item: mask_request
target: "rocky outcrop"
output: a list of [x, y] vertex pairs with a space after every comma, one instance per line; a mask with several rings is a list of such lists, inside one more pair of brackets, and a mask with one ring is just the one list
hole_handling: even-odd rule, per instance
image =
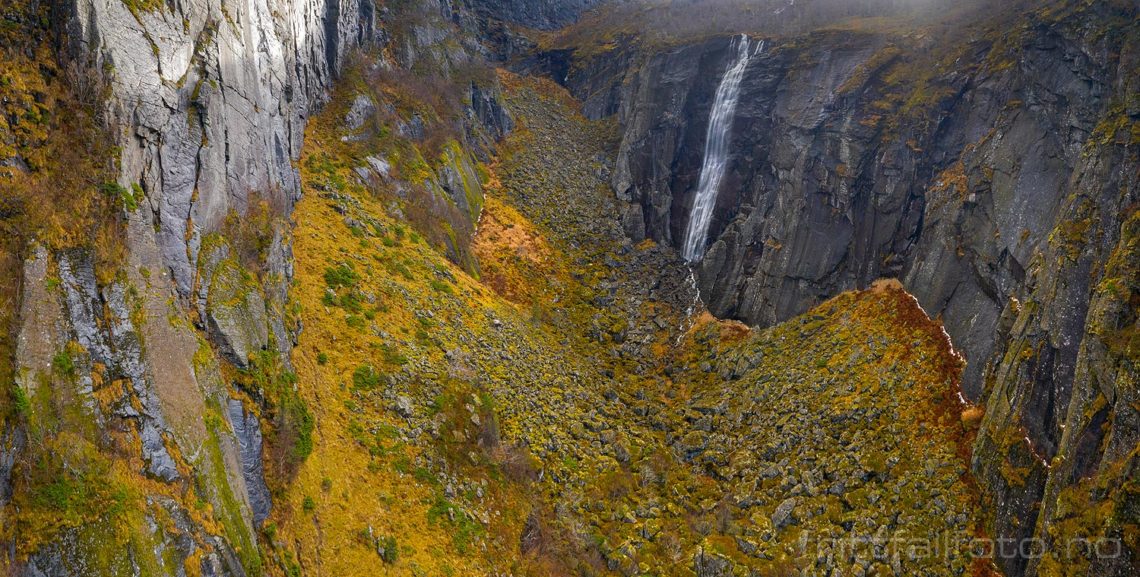
[[[768, 325], [837, 293], [886, 275], [900, 277], [930, 311], [938, 313], [969, 360], [965, 392], [987, 407], [972, 465], [993, 507], [994, 536], [1058, 539], [1079, 529], [1126, 540], [1135, 537], [1113, 520], [1136, 516], [1135, 280], [1137, 276], [1136, 42], [1118, 31], [1137, 16], [1126, 7], [1101, 1], [1073, 13], [1044, 12], [1017, 29], [1011, 44], [996, 46], [984, 34], [963, 41], [834, 31], [772, 41], [746, 77], [727, 185], [713, 220], [714, 241], [697, 272], [697, 283], [713, 311]], [[305, 124], [353, 47], [382, 39], [376, 20], [389, 14], [369, 0], [212, 1], [72, 0], [60, 2], [65, 56], [82, 86], [106, 99], [106, 123], [117, 130], [119, 182], [142, 207], [124, 211], [128, 254], [108, 278], [99, 278], [91, 251], [34, 249], [24, 265], [13, 398], [26, 405], [0, 427], [0, 503], [5, 527], [36, 527], [29, 479], [91, 475], [93, 508], [47, 516], [68, 519], [19, 550], [5, 545], [0, 572], [35, 575], [171, 573], [260, 574], [262, 561], [287, 557], [259, 550], [257, 529], [273, 508], [264, 470], [262, 420], [239, 401], [227, 378], [250, 381], [250, 393], [293, 394], [264, 434], [294, 433], [299, 444], [279, 451], [303, 460], [315, 417], [299, 402], [287, 359], [297, 328], [284, 312], [292, 271], [289, 234], [283, 225], [301, 191], [295, 166]], [[676, 244], [687, 220], [713, 91], [727, 60], [727, 37], [647, 54], [625, 45], [573, 68], [564, 52], [536, 62], [579, 92], [590, 116], [619, 115], [625, 132], [612, 181], [621, 201], [626, 234]], [[482, 206], [481, 168], [492, 143], [514, 126], [494, 90], [474, 81], [461, 89], [467, 142], [447, 141], [422, 173], [389, 174], [394, 164], [380, 155], [357, 156], [358, 176], [406, 192], [405, 185], [421, 187], [471, 233]], [[568, 212], [563, 198], [612, 175], [609, 160], [590, 153], [588, 161], [531, 173], [511, 190], [525, 207], [563, 215], [575, 225], [556, 231], [578, 248], [604, 238], [622, 246], [617, 257], [591, 254], [611, 269], [634, 248], [617, 242], [608, 204]], [[433, 17], [414, 21], [392, 51], [396, 65], [458, 73], [481, 56], [477, 41], [448, 34], [474, 25], [464, 7], [442, 2], [417, 5]], [[724, 462], [730, 440], [723, 421], [694, 404], [689, 431], [669, 445], [713, 474], [728, 466], [755, 482], [749, 463]], [[474, 2], [470, 5], [529, 26], [550, 27], [572, 18], [589, 2]], [[590, 335], [625, 352], [651, 344], [653, 332], [594, 316]], [[129, 481], [134, 533], [121, 548], [99, 498]], [[224, 239], [264, 200], [273, 221], [255, 241], [256, 266], [238, 259], [239, 235]], [[753, 521], [784, 529], [811, 522], [809, 502], [782, 496]], [[350, 143], [387, 104], [367, 95], [343, 113]], [[416, 109], [394, 125], [410, 141], [428, 140], [433, 120]], [[1009, 574], [1042, 574], [1071, 559], [1001, 559]], [[1129, 557], [1084, 560], [1090, 574], [1131, 575], [1135, 560]], [[703, 550], [693, 560], [694, 572], [715, 575], [733, 571], [732, 560]], [[565, 413], [551, 411], [539, 429], [586, 438], [583, 426], [563, 427]], [[419, 400], [398, 393], [394, 410], [408, 421], [425, 419]], [[539, 131], [533, 149], [549, 150], [577, 125]], [[624, 464], [634, 458], [613, 436], [596, 440]], [[625, 289], [600, 283], [594, 303], [608, 307]], [[758, 361], [750, 357], [717, 364], [719, 374], [733, 375]], [[448, 231], [447, 254], [462, 263], [464, 239]], [[676, 278], [635, 294], [681, 293]], [[340, 211], [351, 231], [389, 237]], [[620, 309], [626, 318], [645, 313], [639, 296]], [[1111, 512], [1108, 523], [1090, 525], [1084, 511]], [[599, 413], [584, 427], [595, 434], [609, 416]], [[608, 144], [608, 125], [599, 122], [599, 150]], [[942, 54], [977, 66], [943, 66]], [[762, 545], [744, 539], [738, 547], [748, 555]], [[456, 281], [435, 267], [438, 287]], [[560, 446], [535, 442], [536, 450], [557, 454]], [[906, 484], [932, 476], [915, 467]], [[549, 362], [543, 372], [568, 380]], [[325, 199], [348, 202], [329, 187]]]
[[713, 552], [706, 553], [702, 548], [693, 559], [693, 569], [698, 577], [727, 577], [733, 574], [733, 564], [731, 560], [723, 556]]
[[[773, 38], [746, 73], [733, 131], [733, 153], [715, 211], [709, 247], [696, 271], [702, 295], [713, 313], [767, 326], [804, 311], [826, 297], [883, 277], [899, 277], [930, 314], [938, 315], [967, 361], [962, 393], [988, 409], [974, 454], [974, 471], [995, 506], [993, 534], [1006, 539], [1055, 534], [1059, 496], [1081, 479], [1128, 467], [1128, 449], [1107, 450], [1102, 443], [1136, 429], [1140, 419], [1119, 404], [1136, 368], [1106, 353], [1105, 334], [1128, 330], [1132, 312], [1120, 304], [1120, 280], [1106, 288], [1109, 260], [1134, 251], [1121, 228], [1139, 198], [1136, 128], [1140, 117], [1135, 101], [1139, 45], [1134, 31], [1135, 7], [1109, 1], [1017, 16], [987, 13], [988, 23], [944, 36], [895, 37], [869, 32], [817, 32], [794, 38]], [[625, 230], [635, 241], [645, 237], [678, 246], [697, 185], [711, 98], [729, 59], [727, 36], [639, 54], [636, 45], [622, 46], [565, 67], [565, 81], [595, 116], [616, 111], [624, 132], [612, 185], [624, 207]], [[1044, 572], [1043, 567], [1017, 555], [1000, 563], [1009, 574]], [[1096, 565], [1109, 574], [1129, 574], [1131, 560]], [[1109, 329], [1099, 328], [1105, 305], [1111, 307]], [[1113, 501], [1102, 493], [1094, 502]]]
[[[97, 281], [92, 253], [77, 249], [53, 255], [39, 246], [25, 264], [23, 276], [30, 283], [22, 298], [19, 344], [16, 356], [19, 372], [16, 418], [0, 439], [0, 498], [16, 502], [3, 513], [13, 527], [26, 527], [40, 507], [68, 520], [36, 533], [35, 548], [26, 549], [29, 540], [16, 542], [10, 552], [21, 551], [26, 558], [4, 556], [0, 562], [15, 575], [115, 574], [136, 572], [168, 552], [180, 561], [202, 553], [198, 544], [213, 543], [200, 562], [215, 568], [214, 574], [241, 575], [245, 573], [232, 548], [252, 543], [241, 521], [246, 502], [240, 476], [228, 475], [226, 460], [236, 460], [236, 443], [216, 430], [209, 434], [201, 421], [204, 407], [223, 392], [217, 372], [199, 366], [193, 390], [184, 388], [186, 374], [173, 350], [189, 350], [184, 332], [146, 306], [157, 296], [122, 276], [106, 285]], [[151, 489], [128, 499], [125, 484], [175, 486], [188, 481], [204, 482], [198, 497], [224, 515], [228, 528], [220, 533], [192, 520], [186, 504]], [[124, 542], [115, 535], [115, 523], [99, 523], [93, 515], [104, 505], [102, 494], [114, 495], [119, 514], [137, 514], [153, 528]], [[133, 464], [112, 477], [107, 473], [109, 453]], [[155, 531], [157, 510], [178, 525], [172, 533]], [[43, 500], [39, 484], [55, 484], [63, 501]], [[87, 485], [83, 492], [68, 496], [73, 487]], [[202, 459], [203, 447], [214, 456]]]
[[[108, 541], [113, 542], [115, 538], [114, 528], [106, 524], [83, 531], [68, 531], [57, 541], [43, 548], [21, 565], [22, 574], [37, 577], [67, 577], [75, 575], [114, 575], [129, 574], [139, 571], [137, 556], [155, 554], [158, 559], [185, 559], [185, 565], [180, 564], [177, 568], [203, 575], [244, 577], [248, 574], [243, 568], [235, 551], [224, 541], [202, 534], [195, 534], [197, 528], [193, 520], [172, 499], [158, 498], [155, 504], [164, 516], [161, 520], [155, 516], [145, 517], [145, 529], [155, 535], [154, 551], [139, 550], [129, 546], [108, 551]], [[175, 533], [167, 533], [160, 528], [160, 521], [171, 526]], [[186, 538], [175, 538], [179, 531]]]
[[[470, 93], [470, 112], [476, 122], [491, 139], [500, 139], [507, 135], [514, 127], [514, 122], [509, 113], [502, 104], [501, 94], [496, 90], [483, 87], [472, 83]], [[471, 135], [477, 141], [478, 135]], [[487, 147], [486, 143], [483, 148]]]
[[231, 425], [238, 440], [241, 460], [241, 468], [248, 494], [254, 525], [259, 527], [269, 515], [272, 505], [270, 494], [265, 480], [262, 443], [263, 439], [259, 417], [245, 408], [240, 400], [229, 399], [227, 403], [227, 412]]
[[213, 242], [203, 252], [200, 264], [198, 300], [200, 317], [204, 319], [208, 333], [226, 359], [237, 367], [248, 368], [250, 355], [269, 347], [269, 328], [264, 297], [252, 274], [247, 271], [231, 256], [229, 246], [221, 238], [213, 237]]

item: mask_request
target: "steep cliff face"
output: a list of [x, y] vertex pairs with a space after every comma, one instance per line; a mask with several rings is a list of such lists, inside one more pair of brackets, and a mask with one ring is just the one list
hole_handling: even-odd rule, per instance
[[163, 1], [79, 0], [67, 6], [67, 55], [84, 85], [107, 89], [108, 124], [119, 128], [123, 185], [138, 183], [146, 196], [156, 229], [155, 242], [180, 296], [188, 296], [194, 283], [194, 270], [203, 235], [218, 230], [229, 211], [244, 213], [258, 195], [285, 215], [300, 191], [293, 163], [299, 153], [304, 124], [312, 108], [320, 104], [348, 50], [374, 39], [377, 25], [373, 0], [309, 0], [226, 3], [199, 1], [169, 5]]
[[[1140, 241], [1140, 45], [1133, 2], [1074, 2], [981, 23], [908, 32], [848, 27], [769, 37], [745, 74], [724, 186], [695, 281], [713, 313], [769, 326], [883, 276], [897, 277], [944, 325], [968, 360], [963, 393], [985, 408], [971, 464], [987, 501], [976, 504], [954, 448], [963, 430], [944, 390], [956, 366], [939, 330], [894, 286], [842, 297], [785, 326], [745, 340], [742, 326], [705, 320], [685, 339], [698, 309], [683, 266], [652, 240], [678, 245], [687, 224], [716, 86], [732, 55], [725, 35], [671, 44], [640, 44], [625, 36], [582, 54], [560, 47], [525, 60], [574, 89], [587, 116], [620, 120], [620, 150], [609, 121], [586, 122], [556, 89], [505, 75], [509, 103], [483, 57], [533, 46], [513, 25], [548, 29], [570, 21], [597, 2], [402, 2], [385, 9], [369, 0], [59, 0], [0, 9], [0, 186], [20, 192], [0, 200], [0, 364], [0, 479], [0, 573], [24, 575], [117, 574], [247, 575], [369, 570], [403, 555], [398, 571], [559, 573], [551, 559], [584, 572], [669, 573], [727, 574], [734, 567], [823, 567], [836, 559], [790, 548], [795, 534], [910, 532], [938, 527], [969, 536], [979, 509], [993, 537], [1042, 539], [1046, 554], [997, 559], [1010, 575], [1133, 574], [1139, 549], [1137, 347]], [[73, 101], [111, 131], [67, 129], [81, 147], [47, 129]], [[906, 574], [910, 565], [853, 554], [843, 565]], [[292, 211], [303, 186], [307, 187], [294, 280]], [[1120, 556], [1072, 546], [1074, 536], [1120, 544]], [[879, 457], [921, 446], [930, 459]], [[473, 240], [485, 202], [493, 208], [482, 239]], [[33, 217], [42, 199], [40, 228], [8, 235]], [[29, 29], [52, 39], [11, 44]], [[91, 148], [92, 167], [64, 147]]]
[[[977, 359], [966, 378], [968, 392], [976, 398], [989, 351], [980, 347], [989, 339], [1003, 303], [996, 295], [1018, 283], [1029, 257], [1053, 228], [1070, 172], [1079, 160], [1081, 135], [1091, 133], [1112, 100], [1124, 96], [1107, 89], [1120, 72], [1118, 62], [1037, 69], [1034, 58], [1060, 63], [1084, 53], [1075, 45], [1067, 48], [1045, 26], [1028, 32], [1050, 36], [1040, 40], [1049, 49], [1030, 48], [1024, 69], [953, 71], [952, 77], [922, 78], [923, 87], [893, 85], [916, 82], [905, 75], [922, 73], [908, 66], [937, 66], [937, 61], [900, 61], [901, 53], [924, 49], [905, 41], [900, 45], [877, 34], [822, 33], [793, 42], [776, 41], [749, 67], [733, 131], [734, 155], [718, 202], [709, 251], [699, 268], [703, 291], [713, 312], [766, 325], [788, 317], [838, 289], [864, 284], [882, 275], [908, 275], [923, 303], [937, 311], [962, 307], [963, 315], [947, 315], [954, 340]], [[620, 112], [627, 130], [613, 184], [619, 196], [630, 201], [627, 231], [674, 243], [684, 228], [699, 172], [710, 101], [726, 59], [727, 37], [651, 55], [626, 84]], [[1003, 198], [997, 225], [1003, 228], [1005, 241], [973, 238], [988, 263], [951, 270], [926, 246], [940, 234], [922, 235], [924, 210], [942, 172], [953, 169], [967, 144], [979, 143], [991, 130], [1004, 135], [994, 159], [1030, 158], [1030, 163], [1001, 170], [987, 164], [985, 174], [996, 171]], [[599, 80], [587, 77], [580, 83], [590, 111], [614, 110], [613, 102], [597, 98]], [[1016, 96], [1050, 86], [1049, 107], [1026, 104]], [[953, 58], [985, 59], [989, 46], [973, 44], [955, 50]], [[1048, 128], [1071, 121], [1081, 125], [1054, 139]], [[1046, 190], [1053, 200], [1029, 202], [1029, 190]], [[967, 324], [958, 320], [979, 316], [989, 320]], [[958, 291], [960, 279], [977, 276]], [[1006, 110], [1008, 102], [1028, 110]], [[936, 283], [931, 270], [941, 271]]]
[[[733, 152], [716, 206], [708, 251], [696, 268], [702, 294], [713, 313], [767, 326], [799, 313], [828, 296], [884, 276], [899, 277], [930, 313], [941, 315], [952, 338], [969, 362], [962, 383], [964, 395], [988, 407], [973, 466], [995, 506], [995, 535], [1018, 538], [1051, 535], [1058, 491], [1095, 472], [1129, 465], [1131, 445], [1112, 451], [1104, 443], [1135, 430], [1138, 422], [1128, 399], [1135, 362], [1105, 355], [1102, 335], [1132, 326], [1128, 304], [1100, 329], [1089, 304], [1122, 297], [1119, 280], [1106, 296], [1106, 266], [1112, 254], [1133, 251], [1122, 228], [1138, 198], [1137, 32], [1135, 7], [1125, 2], [1063, 3], [1016, 17], [999, 15], [985, 23], [899, 36], [868, 29], [823, 31], [792, 38], [775, 37], [747, 69], [731, 137]], [[712, 95], [730, 57], [727, 36], [677, 46], [639, 51], [636, 43], [622, 42], [573, 62], [569, 53], [547, 53], [544, 65], [565, 71], [563, 78], [594, 116], [616, 112], [625, 130], [613, 181], [628, 235], [678, 245], [685, 229], [699, 175]], [[1011, 574], [1025, 572], [1026, 558], [1000, 560]], [[1119, 573], [1133, 561], [1120, 561], [1111, 567]]]
[[28, 22], [51, 22], [65, 75], [82, 100], [93, 105], [116, 148], [108, 152], [116, 173], [100, 188], [118, 203], [106, 215], [79, 213], [81, 218], [124, 219], [121, 255], [109, 262], [82, 240], [66, 251], [33, 241], [24, 258], [15, 355], [15, 409], [4, 428], [2, 457], [5, 555], [1, 565], [14, 574], [259, 574], [262, 570], [256, 529], [270, 508], [261, 455], [262, 423], [271, 423], [278, 442], [284, 434], [278, 401], [263, 404], [252, 413], [230, 404], [235, 372], [286, 374], [250, 363], [263, 349], [289, 351], [292, 341], [284, 306], [291, 271], [288, 228], [283, 224], [300, 192], [295, 166], [307, 117], [320, 104], [349, 51], [378, 39], [376, 12], [371, 0], [221, 3], [102, 0], [56, 1], [49, 11], [34, 3], [11, 8], [34, 15]]

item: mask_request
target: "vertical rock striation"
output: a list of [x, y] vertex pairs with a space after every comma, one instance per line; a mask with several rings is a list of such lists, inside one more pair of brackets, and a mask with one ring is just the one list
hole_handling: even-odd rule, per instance
[[203, 234], [217, 230], [231, 210], [243, 214], [255, 196], [267, 199], [275, 209], [286, 215], [300, 192], [297, 174], [292, 164], [299, 154], [305, 122], [314, 107], [321, 103], [348, 51], [375, 39], [378, 24], [372, 0], [306, 0], [221, 2], [201, 0], [171, 4], [106, 0], [74, 0], [67, 24], [66, 56], [71, 59], [83, 86], [106, 89], [109, 125], [118, 129], [123, 181], [142, 185], [163, 261], [181, 297], [189, 296], [194, 280], [194, 270]]
[[[5, 423], [0, 439], [0, 504], [16, 527], [36, 527], [29, 495], [38, 490], [35, 474], [54, 463], [104, 492], [135, 483], [120, 505], [131, 516], [128, 536], [109, 523], [92, 522], [98, 510], [69, 512], [32, 539], [25, 535], [0, 555], [0, 570], [20, 575], [195, 573], [214, 575], [261, 574], [261, 562], [255, 535], [271, 506], [261, 465], [262, 439], [258, 417], [233, 406], [215, 351], [201, 337], [208, 335], [231, 364], [248, 369], [250, 356], [272, 345], [286, 354], [293, 343], [282, 312], [291, 273], [290, 240], [285, 226], [271, 226], [254, 251], [261, 271], [251, 277], [250, 264], [226, 253], [200, 266], [204, 238], [221, 238], [212, 246], [244, 248], [228, 227], [253, 212], [277, 223], [288, 217], [301, 191], [295, 165], [308, 117], [322, 102], [352, 50], [383, 40], [374, 0], [192, 0], [180, 2], [141, 0], [58, 0], [52, 5], [61, 58], [75, 87], [88, 101], [102, 103], [102, 118], [116, 142], [119, 185], [139, 203], [127, 208], [126, 257], [113, 279], [96, 279], [94, 255], [84, 249], [57, 253], [40, 248], [25, 262], [15, 359], [21, 377], [16, 387], [28, 406], [16, 427]], [[56, 415], [43, 407], [76, 406]]]
[[715, 205], [726, 167], [733, 121], [740, 92], [740, 83], [755, 52], [762, 51], [762, 42], [754, 49], [750, 39], [745, 35], [735, 40], [734, 46], [737, 56], [725, 73], [719, 84], [710, 115], [699, 182], [681, 250], [682, 255], [688, 262], [696, 262], [703, 255], [706, 244], [712, 209]]

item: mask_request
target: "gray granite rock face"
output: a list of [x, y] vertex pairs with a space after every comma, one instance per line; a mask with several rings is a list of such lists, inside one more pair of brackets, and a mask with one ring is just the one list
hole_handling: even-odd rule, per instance
[[102, 331], [103, 323], [102, 303], [98, 296], [93, 260], [86, 251], [68, 251], [59, 255], [57, 262], [68, 322], [75, 339], [86, 353], [74, 360], [78, 368], [74, 383], [79, 400], [97, 425], [102, 426], [104, 422], [93, 393], [94, 383], [90, 369], [95, 363], [108, 364], [111, 358], [111, 353]]
[[250, 274], [231, 256], [227, 245], [220, 244], [204, 252], [199, 264], [201, 269], [198, 296], [200, 312], [205, 320], [207, 332], [224, 357], [237, 367], [248, 368], [251, 355], [266, 348], [269, 343], [269, 323], [265, 299], [262, 295], [262, 289]]
[[377, 30], [373, 0], [298, 0], [230, 3], [202, 0], [167, 4], [161, 10], [131, 12], [123, 1], [72, 0], [67, 52], [89, 89], [109, 86], [108, 123], [119, 128], [123, 182], [140, 184], [146, 193], [145, 208], [152, 213], [163, 257], [182, 296], [189, 296], [202, 235], [217, 230], [229, 212], [244, 213], [256, 194], [287, 215], [300, 192], [298, 175], [292, 164], [299, 154], [306, 119], [322, 101], [348, 51], [373, 41]]
[[262, 445], [263, 440], [259, 418], [256, 414], [246, 411], [241, 401], [234, 399], [228, 399], [227, 410], [229, 419], [239, 443], [242, 471], [255, 526], [260, 526], [269, 515], [272, 506], [270, 493], [265, 482]]
[[12, 496], [11, 476], [17, 456], [21, 450], [24, 442], [23, 433], [18, 427], [6, 423], [0, 427], [0, 507], [6, 507]]
[[497, 139], [506, 136], [514, 128], [514, 122], [509, 113], [502, 105], [500, 95], [472, 83], [470, 96], [472, 112], [478, 121], [487, 131], [493, 137]]
[[165, 439], [169, 429], [166, 424], [161, 405], [148, 373], [138, 329], [131, 318], [134, 305], [127, 289], [122, 283], [117, 283], [103, 290], [103, 299], [109, 312], [108, 325], [110, 345], [114, 352], [111, 362], [116, 374], [126, 379], [130, 386], [130, 394], [137, 402], [137, 407], [129, 396], [119, 402], [116, 416], [136, 421], [142, 447], [142, 455], [150, 474], [165, 481], [174, 481], [180, 477], [175, 462], [166, 446]]
[[344, 120], [345, 128], [350, 131], [355, 131], [361, 129], [364, 125], [367, 119], [376, 112], [376, 104], [367, 96], [359, 93], [354, 100]]
[[87, 352], [93, 361], [106, 364], [111, 360], [111, 353], [102, 330], [104, 324], [102, 305], [96, 281], [93, 262], [88, 255], [77, 250], [60, 255], [58, 264], [60, 280], [69, 314], [70, 323], [75, 332], [76, 340]]
[[[228, 512], [237, 522], [235, 532], [255, 536], [250, 520], [263, 520], [269, 509], [264, 479], [251, 473], [260, 466], [260, 430], [252, 414], [211, 438], [202, 417], [209, 398], [220, 402], [226, 389], [213, 358], [198, 363], [199, 344], [183, 304], [196, 309], [220, 351], [241, 366], [251, 353], [268, 345], [270, 332], [285, 353], [293, 344], [282, 309], [293, 270], [289, 234], [284, 225], [274, 230], [256, 287], [224, 256], [199, 269], [202, 239], [221, 228], [229, 214], [243, 215], [254, 202], [266, 200], [276, 217], [288, 217], [301, 192], [295, 166], [311, 111], [322, 104], [349, 51], [382, 38], [373, 0], [282, 0], [162, 2], [156, 11], [134, 10], [123, 0], [65, 0], [54, 3], [54, 28], [61, 32], [60, 56], [80, 92], [105, 101], [104, 119], [121, 152], [119, 182], [145, 192], [139, 210], [126, 215], [128, 262], [112, 281], [96, 279], [92, 255], [81, 251], [48, 252], [37, 247], [25, 267], [17, 356], [25, 394], [35, 393], [36, 375], [51, 375], [53, 357], [66, 349], [76, 366], [73, 379], [54, 379], [52, 387], [73, 382], [101, 432], [105, 426], [138, 434], [142, 473], [165, 483], [186, 482], [183, 463], [200, 475], [204, 443], [216, 443], [225, 471], [211, 471], [204, 497], [220, 508], [227, 492], [240, 496]], [[183, 562], [201, 543], [211, 544], [199, 567], [203, 575], [245, 575], [229, 535], [212, 536], [161, 495], [147, 494], [152, 505], [164, 507], [183, 537], [155, 544], [155, 551], [106, 551], [106, 544], [118, 542], [92, 526], [62, 533], [13, 569], [15, 575], [80, 575], [98, 571], [136, 575], [149, 556]], [[24, 450], [24, 431], [17, 427], [0, 430], [0, 504], [8, 499], [10, 472]], [[123, 382], [122, 397], [99, 404], [91, 396], [95, 363], [105, 383]], [[57, 269], [59, 290], [48, 286]]]

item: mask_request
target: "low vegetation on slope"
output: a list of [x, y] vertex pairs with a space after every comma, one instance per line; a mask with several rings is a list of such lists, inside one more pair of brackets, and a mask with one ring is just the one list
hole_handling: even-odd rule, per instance
[[[112, 276], [123, 255], [121, 207], [137, 204], [131, 192], [110, 181], [112, 155], [105, 135], [99, 128], [90, 102], [83, 102], [67, 84], [55, 62], [48, 26], [49, 6], [22, 0], [6, 4], [0, 17], [0, 189], [0, 315], [0, 383], [13, 382], [10, 363], [16, 349], [13, 341], [15, 314], [19, 310], [20, 268], [29, 242], [33, 239], [53, 249], [86, 248], [95, 250], [102, 278]], [[10, 394], [6, 386], [0, 397]]]
[[[0, 301], [0, 456], [12, 455], [12, 487], [0, 486], [0, 541], [15, 545], [0, 558], [0, 569], [92, 574], [405, 575], [784, 575], [835, 572], [847, 575], [988, 574], [987, 562], [973, 558], [982, 510], [967, 472], [968, 450], [981, 410], [960, 406], [956, 393], [961, 364], [941, 330], [896, 283], [839, 295], [796, 318], [761, 332], [704, 314], [688, 270], [670, 248], [625, 240], [609, 183], [618, 134], [611, 122], [588, 122], [568, 95], [550, 82], [491, 74], [449, 36], [389, 49], [401, 66], [390, 69], [362, 62], [347, 72], [330, 106], [310, 124], [300, 168], [305, 192], [289, 235], [264, 206], [254, 206], [202, 241], [199, 275], [213, 279], [194, 330], [173, 300], [144, 312], [152, 269], [123, 270], [122, 222], [145, 201], [143, 188], [112, 183], [107, 140], [79, 98], [62, 87], [46, 41], [46, 6], [20, 1], [0, 13], [0, 269]], [[821, 21], [797, 17], [825, 5], [821, 18], [840, 27], [905, 30], [906, 19], [880, 19], [840, 2], [771, 3], [785, 18], [758, 11], [706, 11], [703, 3], [644, 2], [602, 13], [546, 45], [606, 50], [629, 34], [672, 43], [728, 30], [817, 27]], [[1071, 535], [1118, 536], [1137, 549], [1136, 452], [1132, 450], [1048, 503], [1057, 542]], [[157, 425], [145, 439], [144, 366], [144, 322], [186, 330], [164, 350], [190, 351], [203, 404], [187, 403], [171, 415], [199, 433], [175, 444]], [[1128, 387], [1136, 351], [1137, 217], [1133, 214], [1101, 282], [1096, 341]], [[946, 92], [913, 70], [928, 62], [887, 45], [860, 74], [911, 81], [884, 84], [881, 103], [911, 121], [930, 115]], [[64, 314], [85, 314], [66, 291], [90, 290], [101, 307], [83, 336], [113, 334], [111, 369], [56, 327]], [[296, 260], [288, 311], [265, 310], [267, 244], [291, 243]], [[13, 318], [22, 299], [39, 318], [22, 326], [49, 345], [28, 354], [39, 367], [13, 376]], [[441, 15], [431, 6], [399, 1], [390, 9], [420, 12], [391, 26], [400, 38], [432, 37]], [[1097, 568], [1049, 554], [1040, 561], [1042, 575]], [[1091, 397], [1083, 421], [1107, 419], [1103, 395]], [[244, 503], [239, 473], [249, 494], [269, 492], [273, 502]], [[264, 316], [281, 313], [288, 321], [279, 333], [266, 329]], [[161, 1], [130, 0], [133, 12], [161, 9]], [[1129, 130], [1122, 107], [1106, 138]], [[240, 422], [249, 455], [229, 437]], [[1026, 474], [1011, 466], [1000, 471], [1013, 484]], [[18, 268], [36, 272], [20, 287]], [[892, 9], [898, 0], [865, 4]]]
[[[374, 574], [378, 566], [393, 575], [521, 574], [728, 575], [742, 571], [776, 575], [818, 564], [909, 575], [922, 566], [946, 575], [971, 563], [958, 544], [973, 534], [975, 517], [960, 446], [965, 431], [953, 393], [958, 365], [941, 332], [903, 291], [889, 286], [842, 296], [798, 319], [759, 334], [735, 324], [696, 318], [687, 270], [667, 248], [624, 243], [607, 183], [614, 127], [582, 119], [564, 93], [547, 82], [502, 76], [515, 128], [481, 178], [487, 197], [472, 249], [478, 269], [455, 265], [444, 246], [427, 241], [431, 221], [408, 224], [399, 176], [410, 171], [395, 151], [415, 144], [342, 141], [354, 88], [348, 88], [310, 129], [301, 169], [307, 193], [295, 213], [296, 308], [304, 328], [294, 356], [298, 392], [313, 412], [313, 452], [281, 492], [265, 532], [269, 566], [321, 574]], [[889, 543], [938, 534], [950, 538], [945, 556], [915, 556]], [[370, 157], [392, 167], [371, 182], [358, 176]], [[847, 537], [861, 540], [849, 552], [840, 548]]]

